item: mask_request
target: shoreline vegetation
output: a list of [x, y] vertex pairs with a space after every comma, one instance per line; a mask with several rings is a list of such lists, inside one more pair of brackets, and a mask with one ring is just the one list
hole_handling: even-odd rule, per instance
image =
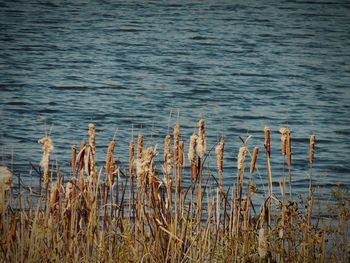
[[[247, 140], [243, 140], [237, 156], [237, 179], [228, 187], [223, 184], [223, 167], [225, 140], [222, 136], [215, 147], [216, 167], [209, 167], [206, 161], [209, 151], [206, 142], [205, 120], [200, 119], [197, 128], [186, 143], [180, 135], [180, 124], [176, 123], [172, 133], [164, 137], [164, 149], [153, 147], [144, 147], [144, 136], [140, 133], [130, 138], [127, 169], [123, 171], [113, 157], [116, 146], [115, 135], [109, 144], [103, 167], [98, 167], [95, 160], [96, 150], [96, 135], [94, 123], [88, 124], [88, 140], [80, 145], [72, 145], [71, 174], [65, 178], [58, 165], [49, 160], [53, 147], [53, 141], [48, 134], [38, 141], [42, 149], [42, 159], [38, 167], [31, 166], [38, 177], [32, 178], [29, 186], [24, 184], [19, 175], [15, 177], [5, 166], [0, 168], [0, 262], [350, 262], [350, 203], [348, 191], [339, 188], [334, 191], [334, 203], [328, 209], [333, 218], [321, 216], [321, 208], [316, 206], [312, 182], [316, 137], [310, 134], [309, 150], [308, 191], [304, 196], [293, 194], [291, 131], [286, 127], [279, 130], [281, 138], [281, 152], [272, 155], [283, 154], [283, 174], [274, 174], [271, 167], [270, 128], [264, 127], [264, 148], [248, 147]], [[256, 165], [257, 158], [265, 160], [267, 174], [262, 177]], [[264, 179], [262, 191], [255, 186], [254, 178]], [[260, 199], [260, 207], [254, 206], [253, 197]], [[183, 184], [185, 176], [190, 177], [190, 184]], [[278, 181], [279, 187], [273, 187], [272, 181]]]

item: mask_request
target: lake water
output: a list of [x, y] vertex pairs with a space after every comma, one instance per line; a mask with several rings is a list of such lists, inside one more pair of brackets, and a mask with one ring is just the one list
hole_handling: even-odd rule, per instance
[[[162, 160], [162, 144], [170, 122], [171, 131], [178, 113], [182, 135], [187, 147], [189, 137], [201, 117], [206, 119], [208, 150], [215, 144], [219, 135], [225, 134], [225, 185], [232, 185], [236, 172], [236, 158], [241, 142], [238, 136], [253, 136], [249, 141], [249, 146], [259, 145], [260, 150], [259, 165], [264, 181], [266, 177], [263, 149], [263, 128], [268, 125], [272, 131], [272, 171], [275, 182], [282, 177], [279, 127], [289, 126], [292, 132], [293, 180], [296, 191], [305, 192], [308, 182], [309, 135], [314, 132], [317, 138], [315, 152], [314, 183], [326, 190], [337, 184], [350, 188], [350, 86], [350, 4], [342, 1], [163, 1], [68, 1], [0, 1], [0, 143], [4, 151], [4, 162], [10, 164], [11, 148], [14, 152], [13, 169], [24, 177], [28, 176], [29, 161], [38, 164], [41, 158], [41, 150], [36, 141], [44, 135], [45, 127], [51, 128], [51, 135], [55, 145], [52, 159], [57, 161], [68, 175], [71, 143], [79, 144], [82, 139], [87, 138], [87, 124], [93, 120], [97, 129], [98, 161], [104, 159], [108, 143], [117, 128], [116, 159], [120, 159], [123, 169], [128, 161], [128, 143], [133, 125], [136, 135], [142, 128], [147, 146], [158, 144], [159, 154], [156, 160]], [[213, 151], [208, 160], [215, 171], [215, 155]]]

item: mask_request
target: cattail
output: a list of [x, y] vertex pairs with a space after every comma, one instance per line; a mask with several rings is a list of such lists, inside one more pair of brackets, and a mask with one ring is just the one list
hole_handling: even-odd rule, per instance
[[88, 124], [88, 127], [89, 131], [88, 129], [89, 139], [89, 144], [91, 148], [92, 152], [92, 155], [95, 155], [96, 148], [95, 141], [95, 127], [93, 123], [89, 123], [91, 124]]
[[265, 234], [265, 230], [262, 226], [259, 230], [258, 241], [258, 253], [260, 257], [260, 258], [264, 259], [266, 257], [267, 253], [267, 238]]
[[75, 190], [74, 185], [70, 180], [68, 183], [67, 181], [65, 192], [65, 199], [67, 203], [67, 208], [70, 208], [72, 200], [75, 196]]
[[195, 182], [197, 179], [197, 171], [196, 156], [195, 151], [197, 143], [198, 136], [196, 134], [192, 134], [194, 135], [191, 135], [190, 140], [188, 156], [189, 161], [191, 165], [191, 168], [193, 180]]
[[224, 144], [224, 139], [225, 138], [221, 137], [219, 142], [217, 146], [216, 147], [217, 164], [218, 172], [219, 182], [219, 186], [222, 190], [223, 184], [223, 177], [222, 179], [223, 171], [223, 162]]
[[83, 171], [84, 163], [85, 147], [86, 145], [84, 141], [82, 141], [80, 146], [80, 150], [78, 155], [79, 157], [79, 168], [78, 166], [79, 172], [79, 188], [82, 193], [84, 190], [84, 178]]
[[264, 135], [265, 139], [264, 144], [266, 151], [267, 154], [270, 158], [270, 129], [267, 127], [265, 127], [264, 130]]
[[250, 167], [250, 174], [252, 175], [255, 169], [256, 165], [257, 158], [259, 151], [259, 149], [256, 145], [254, 148], [252, 157]]
[[143, 135], [141, 134], [139, 134], [138, 137], [137, 153], [137, 160], [140, 160], [142, 158], [143, 142]]
[[111, 181], [110, 177], [113, 175], [111, 175], [114, 171], [115, 170], [111, 171], [111, 164], [113, 160], [113, 154], [115, 146], [115, 140], [112, 140], [109, 145], [108, 147], [106, 159], [106, 167], [105, 165], [106, 175], [108, 176], [110, 183]]
[[244, 163], [246, 155], [247, 149], [247, 148], [248, 147], [244, 146], [239, 149], [239, 152], [237, 160], [237, 166], [239, 178], [239, 184], [241, 187], [243, 183], [244, 169]]
[[12, 173], [6, 166], [0, 166], [0, 204], [3, 200], [1, 198], [1, 193], [7, 191], [11, 189], [12, 181], [13, 174]]
[[282, 128], [278, 131], [281, 133], [281, 145], [282, 155], [286, 156], [289, 166], [291, 163], [291, 146], [290, 129], [288, 128]]
[[77, 149], [75, 144], [73, 144], [72, 147], [72, 151], [71, 166], [71, 171], [73, 177], [75, 175], [76, 163], [76, 153]]
[[[165, 176], [166, 174], [166, 180], [170, 179], [168, 178], [170, 174], [171, 170], [171, 159], [170, 146], [170, 142], [171, 138], [170, 135], [166, 135], [164, 142], [164, 167], [163, 165]], [[175, 148], [174, 149], [175, 151]]]
[[198, 125], [199, 129], [198, 130], [198, 138], [196, 146], [196, 151], [201, 160], [202, 159], [203, 159], [204, 154], [206, 150], [206, 146], [205, 131], [205, 123], [204, 119], [200, 119], [202, 120], [199, 120]]
[[43, 153], [42, 159], [40, 163], [41, 168], [44, 170], [44, 183], [45, 189], [48, 189], [49, 177], [49, 170], [50, 154], [53, 149], [53, 144], [51, 138], [48, 136], [46, 136], [39, 140], [38, 139], [38, 143], [42, 145], [42, 149]]
[[153, 180], [154, 175], [155, 177], [155, 172], [153, 160], [154, 155], [154, 151], [152, 147], [148, 147], [144, 153], [143, 156], [143, 166], [146, 178], [146, 181], [149, 185]]
[[144, 173], [142, 165], [142, 157], [137, 159], [136, 159], [135, 163], [136, 167], [136, 172], [137, 186], [139, 189], [142, 185], [142, 181], [143, 183], [142, 178]]
[[311, 165], [314, 161], [314, 152], [315, 142], [316, 138], [315, 135], [311, 135], [310, 138], [310, 163]]
[[282, 155], [285, 156], [286, 154], [286, 150], [287, 138], [288, 128], [282, 128], [278, 131], [281, 133], [281, 147]]
[[286, 154], [289, 167], [290, 165], [291, 167], [291, 160], [292, 162], [291, 157], [291, 139], [290, 130], [287, 135], [286, 146]]
[[59, 189], [58, 182], [56, 182], [51, 186], [50, 201], [50, 211], [53, 215], [57, 209], [59, 198]]
[[164, 180], [167, 193], [167, 207], [170, 211], [171, 209], [171, 181], [170, 177], [171, 167], [171, 152], [170, 147], [171, 141], [171, 137], [170, 135], [166, 135], [164, 142], [164, 165], [163, 167], [165, 176]]
[[86, 161], [87, 163], [86, 169], [87, 169], [88, 176], [89, 188], [91, 188], [96, 181], [96, 170], [95, 155], [96, 151], [95, 136], [95, 128], [94, 124], [90, 123], [88, 126], [89, 141], [89, 145], [90, 147], [88, 148]]
[[179, 148], [179, 165], [182, 166], [184, 165], [184, 141], [180, 141]]
[[174, 165], [178, 165], [179, 163], [179, 131], [180, 127], [179, 123], [176, 123], [176, 124], [174, 128], [173, 136], [174, 140]]

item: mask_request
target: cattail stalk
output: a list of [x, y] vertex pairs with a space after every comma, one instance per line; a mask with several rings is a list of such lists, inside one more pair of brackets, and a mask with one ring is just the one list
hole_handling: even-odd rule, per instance
[[176, 196], [175, 201], [175, 210], [178, 211], [177, 208], [178, 208], [179, 198], [180, 193], [179, 190], [179, 183], [180, 185], [179, 178], [179, 140], [180, 126], [178, 122], [177, 122], [174, 128], [173, 135], [174, 142], [173, 149], [174, 169], [174, 173], [175, 193]]
[[182, 171], [184, 164], [184, 141], [180, 141], [179, 146], [179, 190], [181, 193], [182, 185], [182, 179], [183, 181]]
[[[272, 188], [272, 176], [270, 162], [270, 129], [267, 127], [265, 127], [264, 130], [264, 144], [266, 155], [267, 172], [268, 182], [268, 204], [267, 202], [268, 208], [268, 227], [272, 226], [271, 225], [271, 199], [273, 191]], [[270, 232], [269, 229], [271, 228], [268, 228], [268, 232]]]
[[163, 167], [165, 176], [164, 180], [167, 194], [167, 200], [166, 204], [168, 211], [168, 219], [170, 219], [170, 215], [172, 208], [172, 203], [171, 184], [171, 180], [170, 176], [171, 168], [171, 151], [170, 147], [171, 141], [171, 136], [167, 134], [164, 140], [164, 163]]
[[315, 143], [316, 139], [315, 135], [311, 135], [310, 138], [310, 142], [309, 157], [310, 169], [309, 188], [308, 208], [308, 223], [309, 227], [311, 224], [312, 210], [313, 203], [313, 199], [312, 180], [312, 168], [314, 160], [314, 155]]
[[129, 143], [129, 177], [130, 185], [129, 183], [130, 188], [129, 193], [129, 219], [131, 216], [131, 211], [134, 209], [132, 209], [134, 197], [134, 188], [133, 172], [134, 154], [134, 147], [135, 149], [134, 143], [134, 139], [132, 135], [130, 142]]
[[204, 156], [206, 149], [205, 125], [205, 123], [204, 118], [198, 121], [198, 137], [197, 141], [196, 150], [198, 157], [198, 161], [199, 179], [199, 183], [197, 189], [197, 206], [199, 225], [199, 229], [201, 229], [201, 225], [202, 211], [202, 188], [203, 174]]
[[237, 159], [237, 172], [238, 170], [237, 179], [237, 184], [239, 188], [238, 192], [239, 196], [239, 202], [241, 202], [242, 191], [243, 187], [244, 171], [245, 166], [244, 164], [247, 151], [247, 147], [245, 146], [244, 146], [239, 149], [239, 153]]

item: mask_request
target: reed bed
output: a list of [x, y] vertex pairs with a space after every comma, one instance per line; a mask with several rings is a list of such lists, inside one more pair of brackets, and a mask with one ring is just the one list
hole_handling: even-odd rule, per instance
[[[104, 164], [100, 168], [96, 163], [96, 133], [94, 124], [88, 124], [88, 140], [82, 142], [79, 148], [72, 144], [70, 175], [64, 175], [59, 168], [50, 161], [50, 155], [53, 149], [53, 140], [47, 135], [38, 141], [42, 145], [43, 156], [39, 166], [32, 165], [38, 175], [35, 179], [35, 185], [24, 185], [20, 177], [11, 183], [10, 172], [2, 167], [0, 182], [0, 262], [350, 262], [349, 230], [350, 204], [348, 193], [340, 189], [334, 192], [335, 202], [328, 212], [333, 218], [327, 218], [319, 209], [315, 211], [314, 189], [312, 183], [312, 168], [314, 162], [316, 138], [314, 134], [310, 135], [309, 172], [309, 189], [305, 197], [293, 195], [291, 168], [292, 164], [291, 133], [290, 128], [280, 128], [283, 161], [283, 174], [272, 173], [270, 159], [275, 153], [271, 152], [270, 141], [271, 131], [267, 126], [262, 132], [264, 136], [265, 156], [257, 146], [250, 148], [246, 140], [237, 151], [237, 169], [236, 180], [225, 186], [224, 155], [231, 155], [224, 151], [225, 140], [222, 136], [214, 147], [217, 161], [214, 169], [205, 164], [210, 151], [207, 147], [205, 120], [200, 119], [197, 128], [186, 143], [181, 134], [181, 127], [177, 122], [172, 134], [165, 134], [163, 155], [159, 155], [157, 146], [145, 148], [144, 137], [140, 132], [135, 145], [133, 132], [130, 139], [127, 169], [123, 170], [114, 159], [118, 144], [114, 137], [109, 144]], [[256, 163], [260, 157], [266, 162], [266, 175], [261, 175]], [[268, 189], [257, 189], [254, 181], [257, 177], [266, 182]], [[189, 185], [183, 185], [185, 176], [190, 177]], [[259, 207], [253, 201], [254, 197], [260, 198]], [[273, 187], [273, 181], [279, 183], [279, 189]]]

